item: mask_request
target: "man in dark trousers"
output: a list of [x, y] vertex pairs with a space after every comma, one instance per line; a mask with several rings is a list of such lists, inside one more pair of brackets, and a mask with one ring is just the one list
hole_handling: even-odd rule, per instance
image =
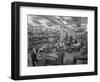
[[31, 57], [32, 59], [32, 65], [35, 66], [36, 64], [37, 59], [36, 56], [36, 51], [34, 47], [33, 50]]

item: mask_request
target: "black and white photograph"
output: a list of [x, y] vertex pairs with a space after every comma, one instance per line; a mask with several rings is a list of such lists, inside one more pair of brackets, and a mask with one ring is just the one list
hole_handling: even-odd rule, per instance
[[93, 75], [97, 75], [97, 24], [97, 7], [89, 6], [72, 5], [50, 4], [41, 3], [21, 2], [13, 2], [12, 5], [12, 55], [11, 59], [12, 63], [11, 65], [12, 69], [11, 72], [12, 72], [11, 76], [14, 80], [35, 79], [48, 78], [65, 77], [82, 76]]
[[63, 16], [45, 15], [40, 15], [28, 14], [27, 17], [27, 30], [28, 38], [27, 36], [28, 42], [28, 51], [27, 55], [28, 61], [28, 67], [35, 66], [45, 66], [62, 65], [71, 65], [84, 64], [88, 64], [88, 36], [87, 38], [88, 30], [88, 17], [79, 17], [67, 16]]

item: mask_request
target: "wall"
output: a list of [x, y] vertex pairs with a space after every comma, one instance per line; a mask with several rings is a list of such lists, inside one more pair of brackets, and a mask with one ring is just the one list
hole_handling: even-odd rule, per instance
[[[11, 2], [13, 2], [13, 0], [1, 0], [0, 3], [0, 11], [1, 9], [0, 16], [0, 82], [12, 82], [14, 81], [10, 79], [10, 74], [11, 70], [10, 65], [11, 67]], [[48, 3], [52, 3], [65, 4], [80, 5], [96, 6], [98, 6], [98, 11], [100, 8], [100, 0], [19, 0], [22, 1], [35, 2]], [[61, 78], [45, 79], [34, 80], [35, 82], [39, 82], [41, 81], [48, 82], [46, 81], [50, 82], [55, 81], [55, 82], [59, 81], [60, 82], [60, 81], [64, 82], [68, 81], [67, 82], [92, 82], [92, 81], [99, 82], [99, 79], [100, 75], [96, 76], [91, 76], [75, 77]], [[26, 82], [33, 82], [33, 80], [26, 80]], [[98, 21], [100, 21], [99, 17], [100, 18], [99, 16], [98, 16]], [[100, 42], [100, 38], [99, 36], [99, 41], [97, 42]], [[98, 44], [99, 46], [100, 49], [100, 43]], [[100, 57], [100, 55], [98, 57], [99, 59]], [[99, 50], [99, 54], [100, 54], [100, 51]], [[100, 61], [100, 60], [98, 61], [99, 63]], [[99, 67], [100, 69], [100, 64]], [[99, 30], [100, 31], [100, 27]], [[100, 32], [99, 33], [100, 36]], [[21, 80], [20, 82], [22, 82]], [[100, 14], [100, 11], [99, 12]], [[100, 74], [100, 71], [99, 72]]]

